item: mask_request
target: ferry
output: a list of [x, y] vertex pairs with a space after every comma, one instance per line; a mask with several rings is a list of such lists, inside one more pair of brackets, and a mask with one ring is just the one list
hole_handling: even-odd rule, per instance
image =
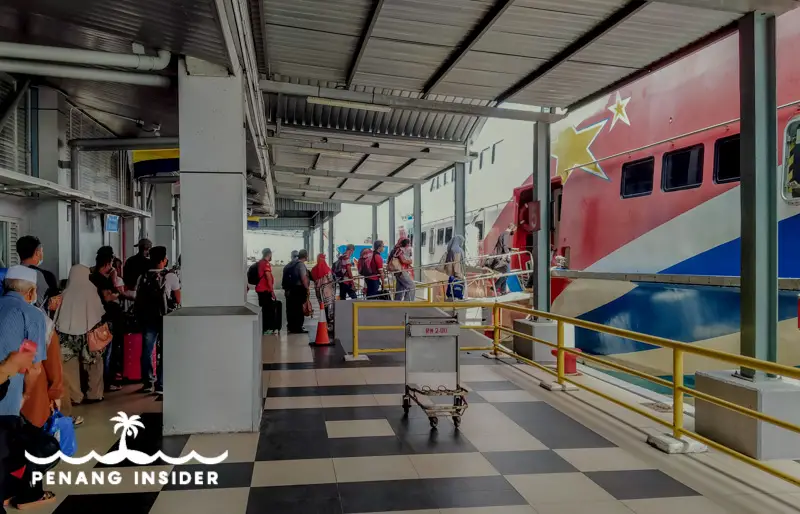
[[[740, 202], [738, 40], [734, 34], [623, 87], [574, 112], [551, 128], [551, 250], [567, 259], [569, 271], [554, 271], [551, 288], [552, 312], [739, 354]], [[778, 362], [794, 366], [800, 365], [800, 330], [798, 326], [798, 296], [800, 280], [800, 174], [795, 167], [800, 147], [800, 72], [795, 52], [800, 46], [800, 9], [781, 16], [777, 22], [778, 173], [781, 190], [777, 198], [780, 278]], [[530, 176], [517, 187], [508, 201], [468, 213], [467, 248], [474, 255], [491, 253], [499, 235], [511, 224], [518, 227], [513, 237], [513, 248], [532, 250], [534, 237], [525, 218], [533, 204]], [[643, 371], [667, 377], [672, 367], [670, 350], [576, 328], [575, 345], [585, 353], [601, 355]], [[423, 224], [423, 263], [438, 262], [452, 231], [452, 217]], [[686, 362], [687, 383], [691, 385], [694, 371], [729, 367], [722, 363], [688, 355]], [[529, 269], [528, 257], [512, 261], [512, 268]]]

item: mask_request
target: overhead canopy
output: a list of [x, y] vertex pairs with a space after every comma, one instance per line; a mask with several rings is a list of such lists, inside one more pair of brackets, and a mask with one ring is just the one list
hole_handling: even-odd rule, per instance
[[[386, 107], [386, 102], [369, 100], [370, 95], [448, 102], [462, 106], [495, 106], [504, 102], [537, 106], [546, 113], [575, 106], [596, 95], [610, 92], [622, 83], [698, 45], [732, 32], [739, 17], [756, 8], [778, 13], [797, 7], [793, 0], [343, 0], [251, 0], [258, 5], [251, 13], [260, 70], [272, 82], [263, 87], [269, 119], [276, 136], [268, 142], [275, 170], [276, 194], [373, 204], [410, 187], [408, 183], [384, 182], [381, 177], [425, 179], [449, 167], [458, 158], [434, 158], [446, 150], [468, 158], [467, 148], [480, 129], [485, 115], [446, 114], [422, 108]], [[316, 90], [364, 93], [353, 97], [354, 101], [338, 101], [312, 94]], [[302, 87], [275, 87], [275, 81], [311, 87], [305, 94]], [[358, 177], [349, 179], [339, 175], [350, 172]], [[346, 150], [329, 149], [338, 144]]]

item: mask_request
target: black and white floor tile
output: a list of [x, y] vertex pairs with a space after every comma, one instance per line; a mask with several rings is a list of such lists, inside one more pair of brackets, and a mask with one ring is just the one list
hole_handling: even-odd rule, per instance
[[265, 408], [259, 433], [170, 437], [160, 436], [161, 417], [157, 411], [143, 414], [146, 427], [129, 445], [148, 454], [160, 449], [173, 456], [194, 450], [212, 455], [227, 449], [230, 458], [220, 465], [155, 466], [170, 471], [215, 471], [219, 480], [213, 485], [172, 485], [140, 490], [84, 490], [77, 486], [59, 491], [59, 504], [40, 512], [140, 514], [188, 513], [193, 514], [300, 514], [412, 512], [419, 514], [667, 514], [720, 514], [731, 511], [715, 504], [697, 491], [637, 457], [542, 400], [548, 392], [523, 389], [500, 374], [492, 361], [473, 359], [462, 367], [470, 391], [467, 410], [458, 429], [446, 418], [433, 431], [423, 411], [415, 406], [406, 417], [401, 406], [403, 367], [396, 355], [350, 366], [341, 362], [341, 347], [310, 349], [304, 341], [283, 336], [264, 339]]

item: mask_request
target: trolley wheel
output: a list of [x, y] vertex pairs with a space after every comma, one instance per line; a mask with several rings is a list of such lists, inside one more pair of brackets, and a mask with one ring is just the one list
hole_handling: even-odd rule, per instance
[[438, 424], [438, 417], [430, 417], [429, 419], [431, 428], [436, 428]]
[[404, 396], [403, 399], [403, 404], [402, 404], [404, 412], [407, 415], [409, 412], [411, 405], [410, 399], [406, 396]]
[[455, 427], [456, 428], [458, 428], [460, 426], [461, 420], [461, 416], [453, 416], [452, 420]]

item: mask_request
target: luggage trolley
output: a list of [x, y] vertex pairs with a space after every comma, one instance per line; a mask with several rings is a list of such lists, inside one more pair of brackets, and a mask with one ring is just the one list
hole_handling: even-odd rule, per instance
[[[408, 415], [412, 401], [421, 407], [428, 417], [432, 428], [438, 426], [438, 415], [444, 415], [452, 417], [455, 427], [459, 427], [463, 413], [467, 407], [466, 397], [468, 390], [461, 385], [459, 359], [459, 339], [460, 329], [458, 320], [455, 316], [445, 317], [409, 318], [406, 313], [405, 320], [405, 392], [403, 398], [403, 410]], [[422, 402], [421, 397], [449, 396], [453, 397], [453, 405]]]

